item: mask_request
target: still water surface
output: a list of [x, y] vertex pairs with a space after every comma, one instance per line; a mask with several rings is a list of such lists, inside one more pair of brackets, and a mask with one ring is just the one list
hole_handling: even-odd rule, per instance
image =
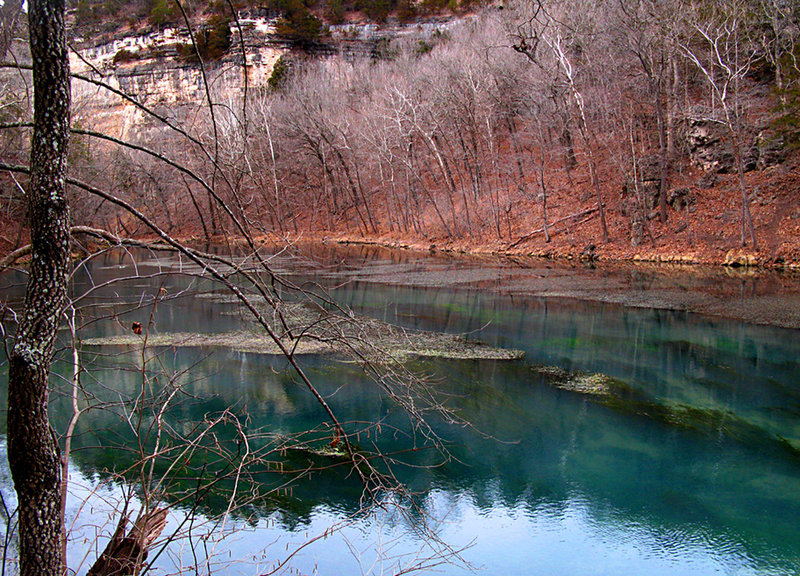
[[[434, 573], [503, 575], [744, 574], [797, 575], [800, 570], [800, 342], [797, 331], [674, 311], [540, 296], [520, 288], [519, 270], [480, 262], [432, 259], [426, 256], [318, 252], [304, 260], [277, 260], [275, 265], [328, 287], [333, 298], [359, 312], [413, 328], [463, 334], [496, 346], [525, 350], [525, 360], [515, 362], [428, 360], [413, 364], [453, 395], [449, 401], [477, 430], [432, 422], [455, 458], [445, 463], [430, 450], [412, 456], [413, 466], [397, 468], [398, 476], [416, 492], [437, 534], [466, 560], [438, 566]], [[302, 574], [394, 574], [436, 553], [416, 531], [413, 520], [388, 511], [355, 517], [361, 491], [356, 479], [333, 471], [293, 485], [290, 495], [214, 529], [229, 536], [216, 547], [206, 545], [199, 554], [214, 557], [218, 573], [264, 574], [304, 542], [349, 519], [341, 531], [313, 543], [293, 556], [288, 566]], [[167, 416], [168, 426], [190, 430], [206, 416], [229, 408], [250, 427], [290, 433], [317, 425], [325, 419], [318, 405], [297, 383], [283, 360], [255, 354], [203, 349], [160, 350], [162, 371], [180, 379], [184, 397]], [[156, 331], [207, 332], [235, 329], [242, 325], [231, 304], [203, 296], [210, 287], [187, 276], [159, 276], [154, 262], [139, 268], [152, 277], [107, 286], [84, 301], [105, 304], [85, 317], [84, 337], [122, 333], [134, 319], [147, 323], [152, 313]], [[99, 525], [110, 531], [108, 509], [124, 488], [109, 472], [122, 472], [130, 463], [131, 426], [113, 410], [88, 410], [77, 423], [72, 476], [70, 565], [85, 572], [97, 552], [88, 548]], [[304, 368], [343, 420], [403, 425], [403, 418], [354, 367], [322, 355], [302, 358]], [[141, 384], [137, 355], [119, 347], [85, 348], [82, 355], [89, 372], [83, 383], [99, 399], [134, 397]], [[553, 387], [530, 367], [538, 365], [606, 374], [624, 382], [648, 403], [605, 405], [594, 398]], [[125, 260], [108, 258], [77, 274], [74, 294], [132, 272]], [[170, 573], [197, 562], [190, 552], [175, 548], [155, 559], [157, 573]], [[51, 412], [58, 430], [66, 430], [71, 400], [56, 392]], [[412, 446], [407, 436], [385, 433], [376, 440], [385, 451], [404, 451]], [[150, 298], [162, 287], [175, 298], [125, 314], [126, 309]], [[226, 498], [208, 498], [200, 508], [209, 514], [224, 511]], [[15, 278], [4, 276], [5, 298], [20, 294]], [[0, 477], [4, 498], [14, 499], [6, 470]], [[170, 524], [177, 525], [185, 506], [177, 508]], [[677, 410], [686, 418], [663, 417]]]

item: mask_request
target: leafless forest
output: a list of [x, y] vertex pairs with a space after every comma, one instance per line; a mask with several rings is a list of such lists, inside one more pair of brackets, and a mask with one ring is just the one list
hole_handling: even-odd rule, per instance
[[[275, 238], [334, 236], [456, 247], [473, 246], [557, 255], [593, 252], [629, 257], [633, 254], [709, 254], [718, 261], [732, 249], [762, 250], [761, 260], [781, 263], [798, 259], [796, 181], [792, 171], [798, 109], [798, 13], [795, 3], [773, 0], [591, 2], [572, 0], [527, 1], [487, 5], [435, 33], [384, 44], [370, 56], [316, 55], [298, 49], [286, 54], [272, 76], [269, 89], [214, 84], [214, 62], [206, 62], [205, 103], [155, 108], [171, 126], [143, 120], [119, 147], [113, 126], [93, 126], [97, 108], [88, 97], [75, 103], [70, 173], [78, 182], [113, 192], [147, 214], [164, 229], [185, 238], [212, 239], [230, 229], [230, 218], [219, 206], [224, 202], [254, 235]], [[75, 188], [74, 223], [97, 226], [119, 234], [140, 234], [133, 220]], [[21, 136], [26, 126], [1, 131], [3, 160], [10, 165], [27, 156]], [[20, 187], [4, 175], [3, 217], [14, 222], [22, 209]], [[13, 113], [27, 110], [23, 92], [5, 93], [4, 121], [19, 122]], [[21, 241], [5, 232], [3, 241], [11, 246]]]
[[[200, 22], [179, 2], [173, 10], [154, 3], [149, 14], [184, 22], [191, 41], [175, 50], [180, 67], [199, 72], [201, 97], [190, 103], [129, 92], [102, 70], [69, 73], [63, 2], [40, 0], [30, 3], [32, 59], [25, 47], [21, 2], [6, 0], [0, 10], [0, 191], [1, 270], [32, 255], [26, 300], [19, 313], [3, 306], [16, 331], [9, 357], [8, 452], [19, 501], [21, 574], [65, 574], [64, 498], [72, 433], [79, 418], [82, 364], [75, 321], [81, 301], [99, 287], [74, 298], [68, 289], [70, 259], [88, 236], [116, 246], [169, 250], [197, 267], [183, 273], [223, 288], [284, 357], [329, 422], [290, 439], [307, 451], [306, 433], [327, 446], [352, 467], [364, 489], [360, 503], [387, 494], [408, 495], [386, 458], [366, 458], [353, 441], [381, 424], [358, 422], [359, 431], [347, 431], [294, 356], [300, 341], [338, 342], [407, 416], [409, 429], [431, 446], [440, 446], [428, 415], [464, 426], [426, 382], [387, 357], [376, 334], [390, 334], [388, 327], [360, 321], [349, 313], [298, 318], [281, 293], [299, 294], [319, 312], [335, 305], [324, 296], [280, 279], [258, 249], [258, 242], [326, 238], [412, 244], [432, 249], [483, 249], [585, 258], [632, 258], [800, 265], [797, 152], [800, 93], [800, 16], [796, 2], [780, 0], [651, 0], [617, 1], [527, 0], [470, 7], [441, 26], [353, 52], [336, 49], [308, 9], [290, 2], [274, 27], [288, 47], [266, 84], [250, 83], [246, 46], [226, 39], [235, 28], [244, 37], [233, 2], [228, 19]], [[122, 556], [126, 571], [136, 572], [167, 521], [158, 494], [151, 494], [156, 459], [192, 453], [207, 437], [195, 429], [175, 435], [177, 450], [161, 447], [161, 422], [180, 386], [146, 404], [149, 377], [145, 350], [158, 303], [172, 295], [162, 287], [147, 296], [145, 288], [129, 312], [150, 309], [150, 317], [124, 328], [142, 339], [141, 389], [118, 403], [124, 421], [156, 422], [153, 455], [145, 455], [140, 428], [133, 431], [141, 457], [127, 471], [143, 489], [145, 505], [129, 534], [138, 548], [123, 555], [113, 542], [124, 539], [128, 512], [123, 509], [113, 539], [89, 573], [120, 574], [110, 560]], [[222, 518], [231, 514], [250, 466], [271, 466], [270, 454], [286, 454], [285, 438], [272, 437], [261, 452], [249, 453], [249, 437], [227, 408], [202, 429], [230, 426], [236, 454], [220, 449], [220, 459], [234, 484]], [[73, 409], [62, 456], [47, 414], [50, 363], [63, 314], [68, 315], [72, 374], [64, 380]], [[239, 262], [230, 251], [198, 250], [195, 243], [244, 239], [249, 257]], [[459, 556], [429, 533], [436, 552], [411, 571]], [[196, 469], [194, 494], [205, 493], [206, 464]], [[120, 49], [112, 64], [136, 68], [135, 58]], [[224, 67], [242, 72], [236, 84], [221, 80]], [[301, 35], [296, 22], [307, 23], [314, 37]], [[180, 379], [163, 371], [170, 386]]]

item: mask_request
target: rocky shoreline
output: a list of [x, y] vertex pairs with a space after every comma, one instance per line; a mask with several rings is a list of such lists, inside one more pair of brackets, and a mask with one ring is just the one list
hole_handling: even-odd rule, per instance
[[738, 268], [787, 270], [800, 272], [800, 254], [795, 260], [771, 256], [745, 248], [706, 248], [675, 252], [663, 252], [656, 249], [634, 250], [612, 244], [600, 247], [590, 243], [582, 248], [576, 246], [545, 248], [507, 248], [508, 244], [496, 243], [473, 246], [463, 242], [447, 242], [441, 243], [410, 240], [401, 240], [389, 237], [370, 238], [345, 236], [322, 236], [321, 243], [329, 242], [345, 245], [356, 245], [375, 246], [394, 249], [454, 254], [487, 255], [502, 257], [525, 257], [549, 260], [596, 262], [618, 262], [685, 265], [690, 266], [708, 266]]

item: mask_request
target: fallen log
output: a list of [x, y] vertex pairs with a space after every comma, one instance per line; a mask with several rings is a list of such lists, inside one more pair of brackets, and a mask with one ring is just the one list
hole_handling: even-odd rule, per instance
[[[597, 207], [589, 209], [560, 218], [552, 222], [547, 226], [551, 234], [553, 233], [552, 228], [559, 223], [593, 214], [593, 213], [598, 211]], [[512, 243], [508, 245], [506, 249], [511, 249], [528, 240], [536, 234], [544, 232], [544, 227], [541, 227], [532, 231], [529, 233], [522, 236]]]

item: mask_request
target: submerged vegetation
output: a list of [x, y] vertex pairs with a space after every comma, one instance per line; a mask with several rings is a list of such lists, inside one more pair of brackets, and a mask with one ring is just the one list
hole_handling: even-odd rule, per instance
[[578, 372], [572, 372], [553, 366], [536, 366], [531, 369], [536, 373], [545, 376], [552, 385], [561, 389], [583, 394], [605, 398], [610, 396], [623, 387], [624, 383], [603, 374], [595, 373], [590, 374]]
[[711, 437], [724, 436], [746, 445], [757, 447], [766, 443], [795, 457], [800, 458], [800, 447], [782, 436], [764, 429], [762, 425], [741, 417], [728, 410], [674, 404], [652, 396], [638, 386], [598, 373], [571, 372], [557, 367], [535, 366], [530, 370], [544, 378], [548, 384], [560, 389], [583, 395], [596, 403], [607, 407], [619, 413], [643, 417], [674, 428]]
[[[410, 331], [370, 318], [333, 313], [309, 304], [287, 306], [283, 315], [284, 323], [272, 327], [281, 334], [284, 345], [293, 355], [343, 353], [355, 354], [359, 357], [380, 363], [402, 362], [412, 357], [460, 359], [517, 360], [524, 356], [523, 351], [494, 348], [478, 341], [470, 341], [460, 336], [436, 332]], [[195, 347], [220, 347], [242, 352], [270, 355], [283, 355], [283, 350], [265, 332], [254, 325], [251, 330], [204, 334], [176, 333], [172, 332], [160, 333], [131, 334], [85, 339], [82, 344], [90, 346], [130, 346], [137, 350], [150, 346]]]

